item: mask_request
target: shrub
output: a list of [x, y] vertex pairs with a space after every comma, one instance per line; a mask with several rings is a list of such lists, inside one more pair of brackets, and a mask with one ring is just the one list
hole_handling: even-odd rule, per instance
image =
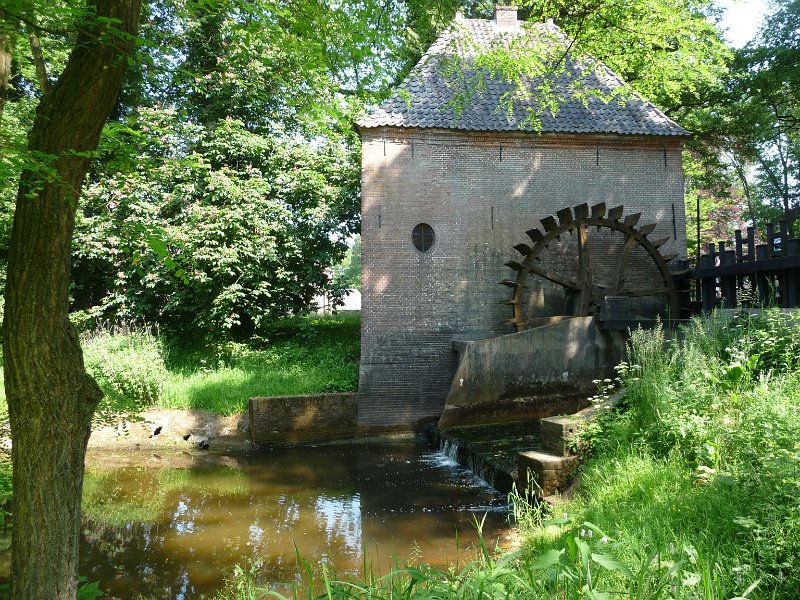
[[168, 377], [162, 346], [151, 328], [127, 324], [115, 327], [103, 327], [83, 336], [84, 355], [87, 371], [96, 378], [106, 394], [117, 400], [128, 401], [137, 409], [145, 408], [159, 401]]
[[209, 129], [186, 123], [176, 111], [144, 110], [137, 116], [145, 137], [130, 144], [139, 149], [138, 170], [122, 173], [113, 170], [85, 187], [77, 222], [73, 262], [73, 309], [91, 309], [111, 320], [130, 319], [155, 323], [181, 337], [214, 339], [229, 332], [246, 335], [266, 329], [272, 320], [308, 310], [315, 295], [324, 291], [341, 295], [341, 286], [329, 280], [324, 270], [343, 256], [346, 246], [342, 240], [357, 229], [358, 201], [358, 170], [352, 153], [339, 144], [311, 144], [296, 140], [265, 137], [249, 132], [242, 122], [225, 119]]

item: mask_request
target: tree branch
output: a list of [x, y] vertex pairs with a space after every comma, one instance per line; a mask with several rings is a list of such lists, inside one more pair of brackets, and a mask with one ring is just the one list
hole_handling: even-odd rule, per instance
[[46, 64], [43, 55], [40, 41], [33, 27], [28, 27], [28, 34], [31, 51], [35, 66], [37, 78], [42, 94], [46, 94], [50, 88], [50, 83], [47, 75]]
[[12, 51], [15, 41], [15, 36], [13, 32], [6, 32], [4, 31], [0, 33], [0, 122], [2, 122], [3, 111], [10, 79], [11, 66], [12, 62]]
[[32, 18], [22, 13], [10, 10], [8, 8], [0, 6], [0, 20], [10, 22], [18, 22], [23, 24], [28, 28], [32, 29], [40, 33], [45, 33], [56, 36], [65, 36], [74, 33], [74, 29], [59, 29], [43, 26], [39, 24]]

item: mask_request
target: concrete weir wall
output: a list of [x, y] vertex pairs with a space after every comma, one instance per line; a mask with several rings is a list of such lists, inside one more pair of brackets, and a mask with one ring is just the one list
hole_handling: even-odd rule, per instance
[[260, 397], [250, 398], [249, 407], [251, 442], [256, 445], [289, 444], [298, 444], [331, 440], [356, 436], [359, 431], [357, 424], [357, 394], [338, 393], [301, 396], [269, 397]]
[[614, 365], [623, 359], [625, 351], [624, 335], [620, 332], [600, 331], [593, 317], [577, 317], [517, 333], [475, 341], [453, 342], [462, 356], [439, 422], [439, 427], [533, 419], [574, 412], [584, 407], [596, 388], [592, 381], [612, 374]]

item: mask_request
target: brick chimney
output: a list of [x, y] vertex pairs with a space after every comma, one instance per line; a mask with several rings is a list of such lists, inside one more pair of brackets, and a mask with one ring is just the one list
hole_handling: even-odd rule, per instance
[[517, 8], [513, 6], [507, 6], [495, 5], [495, 16], [494, 21], [499, 28], [508, 29], [513, 29], [518, 26], [517, 13]]

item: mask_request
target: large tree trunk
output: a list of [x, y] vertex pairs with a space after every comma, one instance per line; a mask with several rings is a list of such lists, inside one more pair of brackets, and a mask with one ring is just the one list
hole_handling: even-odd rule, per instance
[[84, 461], [93, 413], [102, 393], [92, 378], [86, 374], [77, 334], [68, 319], [68, 293], [72, 236], [79, 192], [89, 166], [87, 153], [95, 149], [104, 123], [117, 98], [138, 21], [140, 0], [98, 0], [90, 3], [90, 13], [79, 34], [63, 74], [40, 101], [29, 140], [29, 150], [52, 159], [49, 169], [22, 172], [10, 245], [3, 336], [5, 386], [11, 423], [13, 474], [12, 591], [13, 599], [75, 599]]

